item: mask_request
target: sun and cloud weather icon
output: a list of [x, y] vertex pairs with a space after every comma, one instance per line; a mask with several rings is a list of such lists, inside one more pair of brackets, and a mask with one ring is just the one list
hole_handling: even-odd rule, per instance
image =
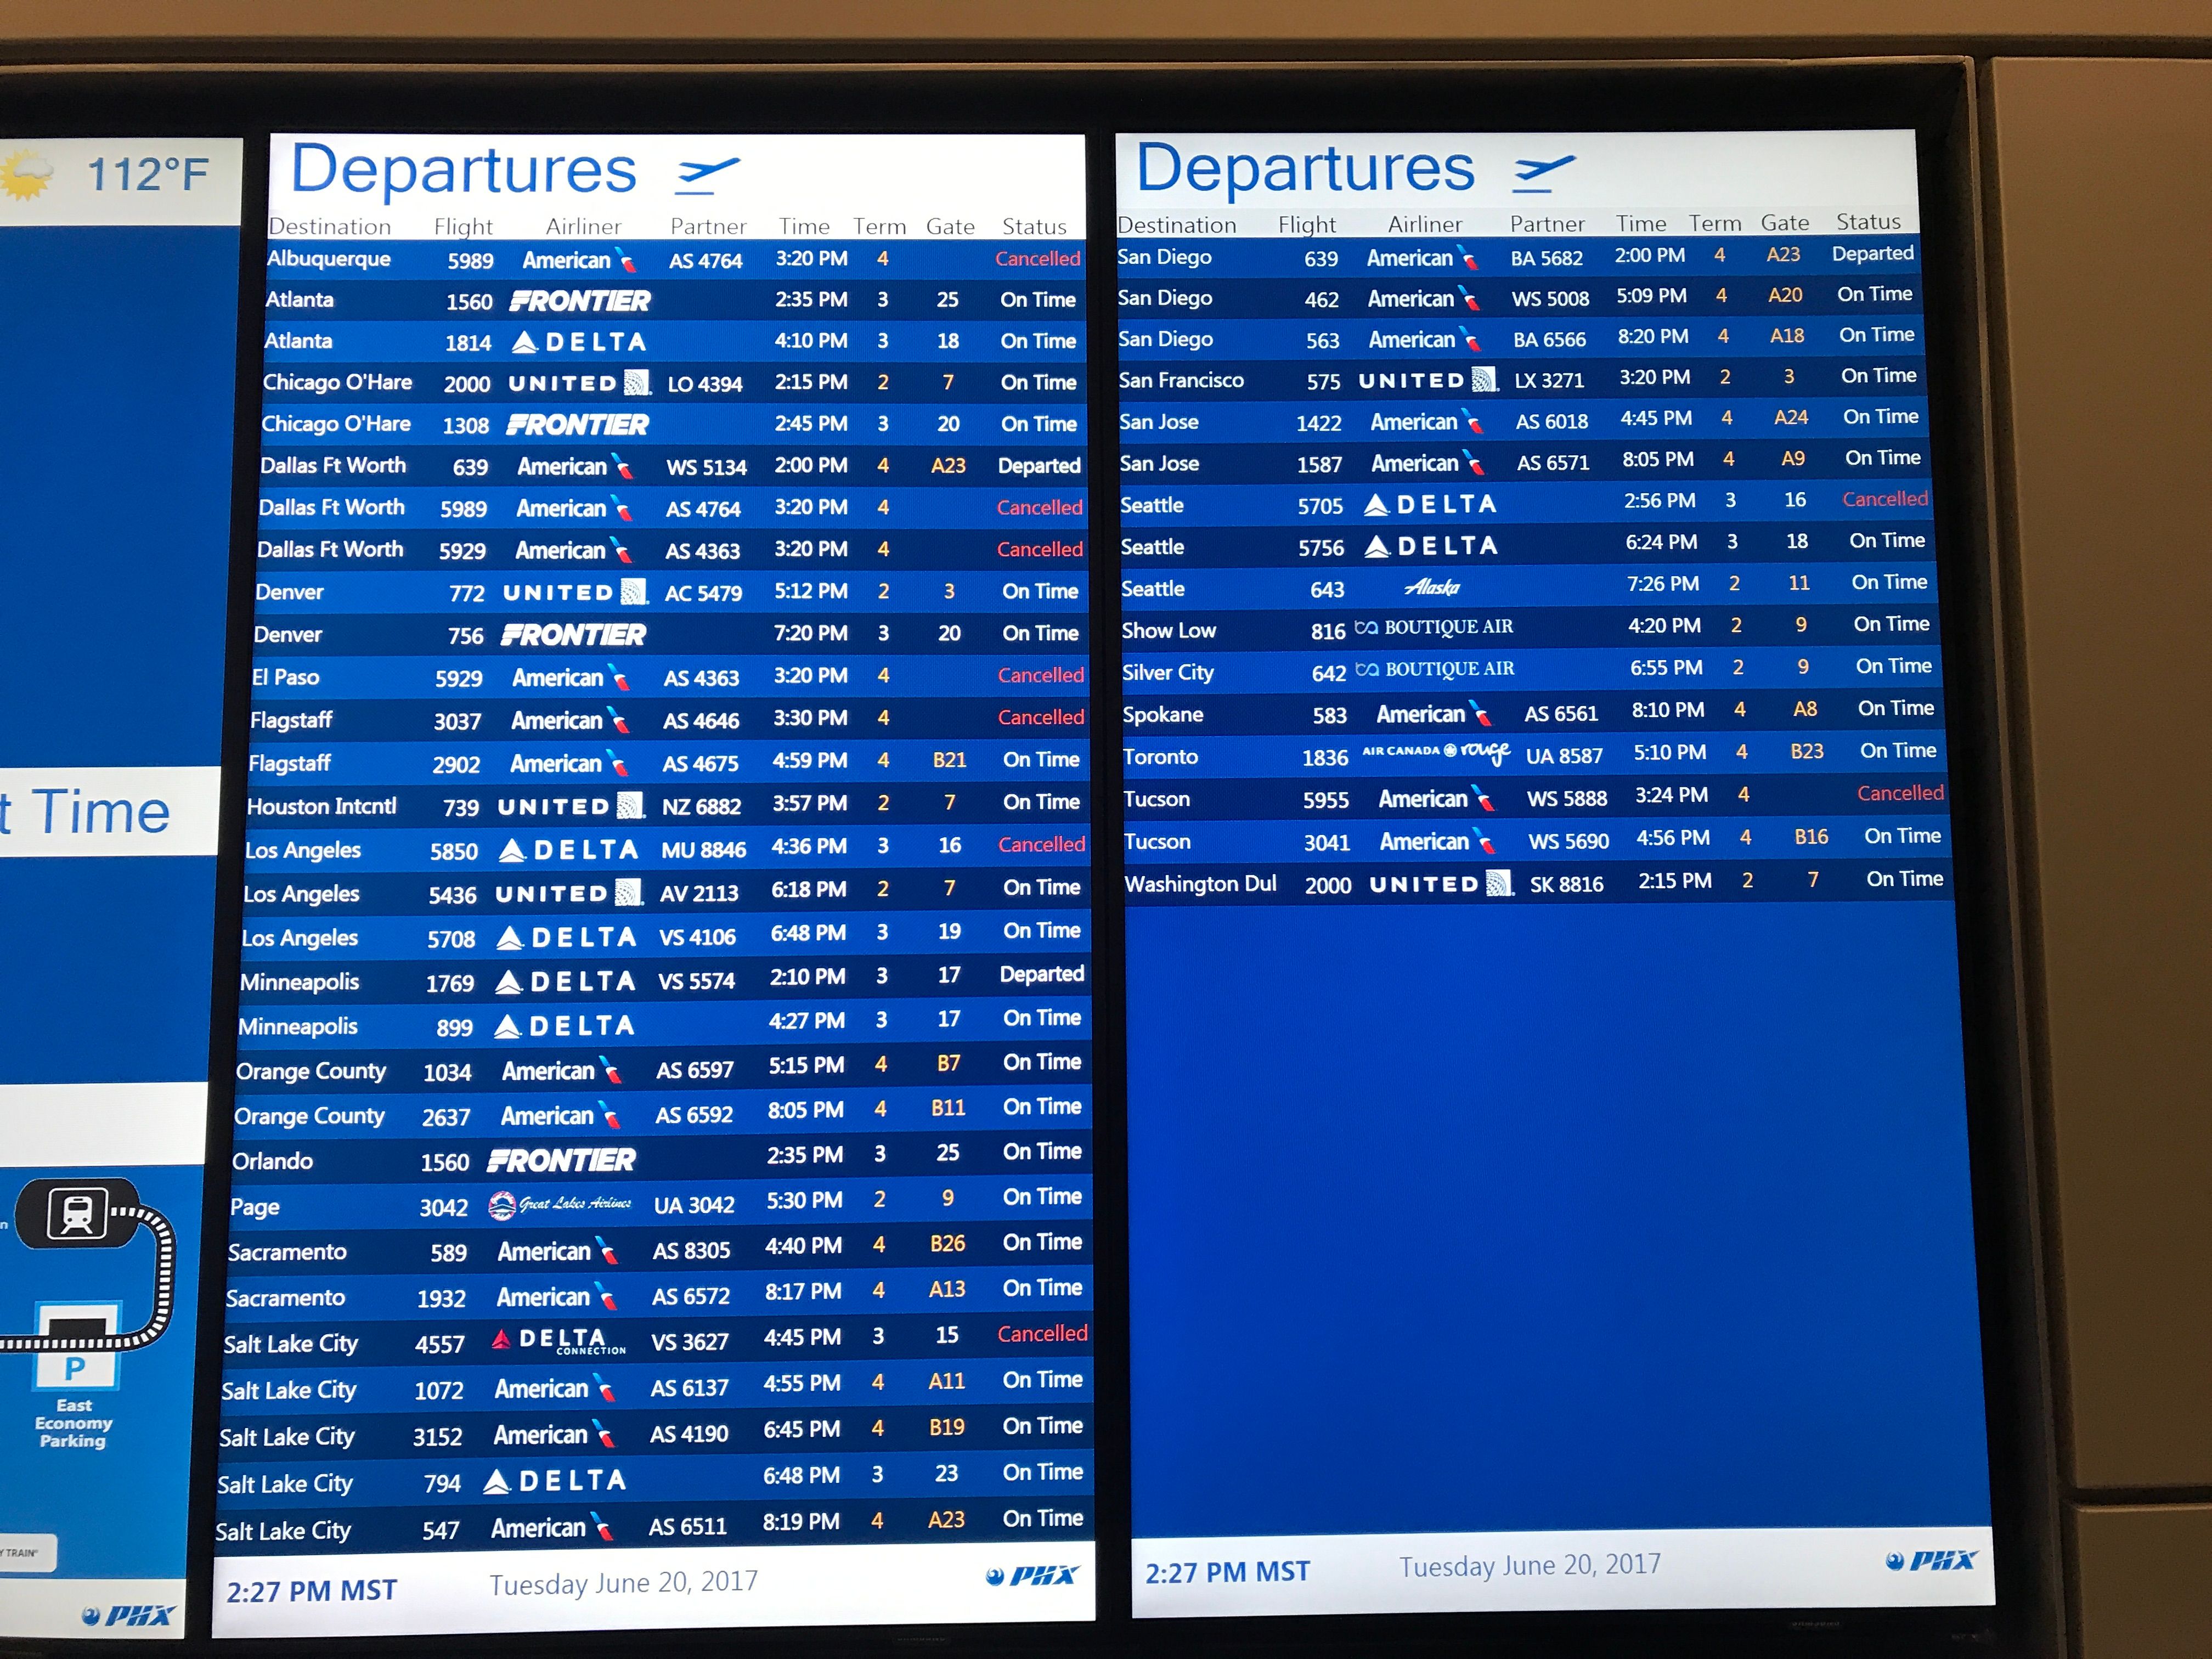
[[52, 162], [34, 151], [16, 151], [0, 162], [0, 191], [14, 200], [30, 200], [44, 193], [56, 172]]

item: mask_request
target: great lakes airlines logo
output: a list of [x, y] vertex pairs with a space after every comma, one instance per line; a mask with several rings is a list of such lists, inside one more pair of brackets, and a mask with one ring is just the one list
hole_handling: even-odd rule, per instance
[[21, 201], [35, 198], [46, 191], [54, 174], [53, 163], [34, 151], [18, 150], [0, 163], [0, 191], [13, 199]]

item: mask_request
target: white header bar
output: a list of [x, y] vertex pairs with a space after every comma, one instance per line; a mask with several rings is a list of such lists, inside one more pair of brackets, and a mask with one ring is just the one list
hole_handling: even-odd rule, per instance
[[204, 1081], [0, 1085], [0, 1168], [115, 1169], [155, 1165], [200, 1165], [204, 1160], [208, 1086]]
[[219, 767], [61, 767], [0, 769], [0, 858], [61, 857], [213, 857], [216, 852], [221, 787]]
[[240, 223], [243, 154], [241, 138], [0, 139], [0, 229], [20, 227], [236, 226]]
[[1133, 1611], [1137, 1618], [1674, 1609], [1988, 1607], [1996, 1601], [1991, 1528], [1974, 1527], [1787, 1528], [1570, 1532], [1387, 1534], [1136, 1540], [1132, 1552]]
[[1407, 235], [1650, 236], [1915, 234], [1919, 224], [1913, 133], [1907, 130], [1833, 131], [1383, 134], [1122, 134], [1117, 140], [1117, 208], [1123, 235], [1287, 237]]
[[[50, 1577], [42, 1579], [0, 1579], [0, 1627], [14, 1637], [49, 1640], [182, 1640], [185, 1635], [183, 1606], [187, 1588], [185, 1579], [112, 1579]], [[133, 1625], [134, 1615], [144, 1621]]]
[[213, 857], [216, 852], [222, 778], [219, 767], [58, 767], [0, 769], [0, 858]]
[[[215, 1561], [214, 1635], [218, 1638], [489, 1634], [951, 1623], [997, 1624], [1088, 1621], [1095, 1618], [1095, 1543], [1010, 1538], [997, 1543], [791, 1545], [523, 1549], [348, 1555], [221, 1556]], [[333, 1578], [382, 1580], [382, 1597], [357, 1602], [233, 1594], [230, 1585]], [[507, 1500], [515, 1519], [580, 1528], [587, 1510], [516, 1496]]]
[[1079, 136], [390, 135], [276, 134], [272, 140], [269, 235], [274, 240], [617, 240], [1070, 239], [1084, 235], [1084, 144]]

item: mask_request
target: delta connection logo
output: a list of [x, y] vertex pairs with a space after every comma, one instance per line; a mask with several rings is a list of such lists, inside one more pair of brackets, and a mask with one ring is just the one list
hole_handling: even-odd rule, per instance
[[54, 174], [54, 164], [35, 152], [24, 150], [11, 154], [0, 166], [0, 191], [14, 200], [27, 201], [40, 196], [47, 188]]

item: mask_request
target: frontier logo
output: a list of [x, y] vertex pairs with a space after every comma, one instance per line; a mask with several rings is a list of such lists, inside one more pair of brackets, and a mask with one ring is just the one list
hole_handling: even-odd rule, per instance
[[1908, 1560], [1902, 1553], [1892, 1552], [1886, 1557], [1886, 1565], [1892, 1571], [1956, 1571], [1972, 1570], [1978, 1550], [1917, 1550]]
[[636, 1170], [637, 1149], [625, 1146], [494, 1147], [487, 1158], [485, 1174], [612, 1174], [633, 1172]]
[[648, 624], [640, 622], [603, 622], [549, 623], [507, 622], [504, 626], [500, 643], [502, 648], [516, 646], [547, 648], [572, 648], [582, 646], [601, 646], [611, 648], [643, 646]]
[[1010, 1577], [1003, 1569], [993, 1568], [986, 1572], [987, 1583], [994, 1586], [1018, 1587], [1025, 1584], [1035, 1587], [1074, 1583], [1078, 1565], [1025, 1565], [1014, 1569]]

